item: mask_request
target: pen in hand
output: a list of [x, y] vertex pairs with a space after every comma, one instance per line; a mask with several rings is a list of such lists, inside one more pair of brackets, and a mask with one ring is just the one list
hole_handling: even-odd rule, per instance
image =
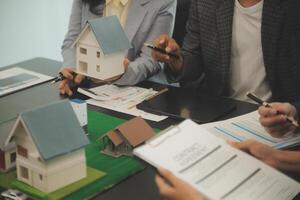
[[[54, 77], [56, 78], [49, 84], [53, 84], [66, 79], [66, 78], [63, 74], [62, 72], [59, 72], [58, 76]], [[75, 78], [76, 74], [76, 72], [72, 72], [73, 80]]]
[[179, 56], [177, 54], [173, 53], [169, 53], [167, 52], [163, 49], [159, 48], [147, 43], [144, 43], [144, 47], [145, 46], [149, 48], [162, 54], [164, 54], [170, 56], [172, 58], [180, 59], [179, 58]]
[[[249, 92], [247, 92], [246, 96], [250, 98], [250, 99], [263, 106], [270, 108], [272, 108], [272, 106], [268, 103], [262, 100], [255, 95]], [[299, 127], [298, 123], [294, 120], [289, 118], [290, 117], [285, 118], [287, 119], [287, 121], [296, 127]], [[281, 114], [278, 110], [276, 114]]]

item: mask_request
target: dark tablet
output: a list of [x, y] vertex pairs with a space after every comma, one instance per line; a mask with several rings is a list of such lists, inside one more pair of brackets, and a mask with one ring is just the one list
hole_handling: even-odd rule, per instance
[[206, 95], [195, 95], [182, 89], [174, 89], [160, 95], [154, 98], [143, 102], [136, 107], [150, 113], [164, 115], [174, 118], [185, 119], [189, 118], [198, 123], [205, 123], [214, 121], [225, 115], [229, 113], [236, 108], [235, 104], [232, 99], [221, 97], [215, 97]]

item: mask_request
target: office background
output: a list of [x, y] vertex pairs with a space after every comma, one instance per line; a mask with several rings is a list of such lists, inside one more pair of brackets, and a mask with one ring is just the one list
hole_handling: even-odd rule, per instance
[[60, 47], [66, 33], [72, 4], [72, 0], [28, 0], [24, 1], [16, 0], [0, 0], [0, 67], [27, 60], [30, 58], [39, 57], [43, 57], [58, 60], [62, 60], [60, 53]]

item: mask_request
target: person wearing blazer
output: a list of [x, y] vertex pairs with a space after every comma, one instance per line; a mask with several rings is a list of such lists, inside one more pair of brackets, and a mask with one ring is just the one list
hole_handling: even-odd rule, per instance
[[[189, 19], [187, 25], [187, 32], [181, 50], [174, 40], [166, 36], [159, 38], [156, 45], [169, 51], [178, 53], [182, 59], [171, 59], [155, 52], [154, 57], [159, 61], [167, 63], [165, 68], [169, 81], [179, 81], [183, 85], [187, 85], [196, 80], [200, 80], [195, 87], [200, 91], [204, 91], [219, 96], [225, 96], [245, 101], [250, 101], [246, 96], [246, 92], [253, 92], [264, 100], [293, 102], [300, 99], [300, 0], [192, 0]], [[165, 42], [160, 43], [160, 39]]]
[[151, 51], [143, 45], [147, 42], [152, 43], [156, 37], [162, 34], [172, 35], [174, 25], [176, 10], [176, 0], [101, 0], [74, 0], [71, 13], [68, 31], [62, 45], [63, 67], [62, 72], [67, 79], [61, 82], [59, 86], [60, 92], [64, 94], [72, 95], [73, 92], [68, 84], [71, 80], [74, 80], [75, 84], [79, 84], [83, 79], [84, 77], [80, 75], [72, 76], [72, 68], [75, 68], [75, 49], [70, 47], [86, 24], [88, 20], [104, 16], [117, 15], [129, 39], [132, 45], [132, 47], [124, 57], [124, 62], [125, 72], [122, 77], [115, 82], [116, 84], [123, 85], [133, 85], [150, 77], [159, 73], [160, 73], [162, 66], [151, 58]]

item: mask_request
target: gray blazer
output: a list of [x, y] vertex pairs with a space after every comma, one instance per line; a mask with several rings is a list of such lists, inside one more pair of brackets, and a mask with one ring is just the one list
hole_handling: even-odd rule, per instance
[[[133, 47], [133, 48], [129, 50], [127, 56], [131, 62], [125, 74], [115, 83], [122, 85], [133, 85], [150, 77], [161, 72], [161, 66], [151, 58], [151, 51], [142, 45], [146, 42], [153, 42], [153, 40], [161, 34], [166, 34], [171, 35], [173, 31], [176, 8], [176, 0], [131, 0], [129, 7], [127, 19], [124, 29]], [[70, 47], [77, 37], [88, 20], [91, 19], [101, 17], [103, 13], [104, 5], [100, 5], [96, 8], [99, 15], [94, 14], [90, 12], [89, 5], [81, 1], [83, 0], [74, 0], [71, 13], [68, 31], [62, 45], [63, 67], [75, 67], [75, 49]]]
[[[187, 34], [184, 40], [183, 46], [184, 62], [185, 67], [181, 76], [175, 77], [167, 67], [165, 68], [170, 80], [180, 80], [182, 84], [187, 84], [192, 81], [204, 76], [198, 87], [216, 95], [222, 95], [226, 96], [230, 94], [230, 70], [232, 27], [234, 8], [234, 0], [192, 0], [189, 19], [187, 26]], [[280, 101], [293, 101], [300, 100], [300, 0], [264, 0], [261, 33], [262, 31], [262, 46], [267, 80], [271, 88], [273, 100]], [[254, 82], [256, 77], [253, 77]]]

